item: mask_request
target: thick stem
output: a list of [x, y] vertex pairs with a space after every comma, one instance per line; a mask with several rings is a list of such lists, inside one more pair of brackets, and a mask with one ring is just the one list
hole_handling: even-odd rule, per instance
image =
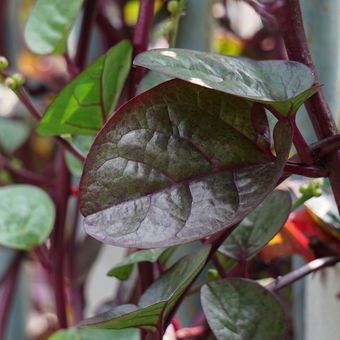
[[312, 273], [321, 269], [325, 267], [334, 265], [340, 262], [340, 257], [324, 257], [326, 258], [321, 258], [314, 260], [299, 268], [277, 279], [272, 283], [266, 286], [267, 289], [273, 292], [276, 292], [289, 285]]
[[[300, 62], [308, 66], [311, 70], [315, 78], [316, 85], [320, 84], [311, 56], [308, 46], [306, 36], [304, 30], [302, 17], [299, 2], [298, 0], [286, 0], [284, 6], [278, 11], [277, 15], [283, 35], [287, 52], [289, 59]], [[318, 138], [322, 139], [333, 136], [337, 134], [337, 128], [334, 120], [331, 114], [330, 109], [321, 90], [311, 97], [305, 104], [314, 128]], [[326, 165], [330, 173], [330, 181], [338, 208], [340, 211], [340, 151], [335, 151], [326, 159]]]
[[[133, 38], [133, 55], [135, 56], [147, 49], [152, 25], [154, 5], [154, 0], [141, 0], [137, 23], [136, 22], [135, 30]], [[139, 67], [132, 69], [131, 73], [129, 93], [129, 97], [131, 98], [135, 96], [138, 84], [142, 77], [144, 73], [143, 69]]]
[[16, 284], [21, 262], [23, 258], [23, 252], [18, 252], [13, 261], [8, 271], [3, 284], [3, 289], [1, 298], [0, 311], [0, 340], [6, 340], [6, 330], [11, 307], [16, 287]]
[[333, 152], [334, 152], [340, 149], [340, 134], [325, 138], [311, 145], [311, 150], [313, 151], [315, 159], [319, 159], [327, 156]]
[[66, 303], [66, 297], [64, 283], [64, 276], [65, 244], [64, 236], [65, 234], [65, 226], [69, 192], [70, 184], [70, 175], [67, 168], [64, 157], [64, 152], [60, 149], [56, 165], [56, 172], [58, 180], [56, 184], [55, 196], [56, 204], [56, 217], [52, 247], [52, 253], [54, 257], [54, 267], [53, 276], [56, 310], [60, 328], [67, 328]]
[[87, 62], [88, 52], [91, 40], [91, 34], [98, 12], [98, 8], [100, 4], [100, 0], [86, 0], [84, 5], [84, 9], [82, 21], [79, 38], [77, 50], [75, 58], [75, 65], [79, 70], [83, 70], [85, 67]]

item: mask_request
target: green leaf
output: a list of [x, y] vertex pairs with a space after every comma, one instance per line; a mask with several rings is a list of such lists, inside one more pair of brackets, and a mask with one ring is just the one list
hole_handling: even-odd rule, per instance
[[103, 124], [103, 118], [113, 112], [130, 68], [132, 51], [131, 44], [127, 41], [123, 41], [116, 45], [89, 67], [67, 85], [51, 104], [44, 115], [38, 127], [37, 131], [44, 135], [79, 134], [96, 134]]
[[155, 333], [156, 328], [162, 328], [166, 319], [171, 312], [174, 306], [178, 300], [195, 279], [206, 263], [211, 247], [206, 245], [200, 248], [199, 250], [184, 257], [177, 262], [146, 290], [139, 302], [138, 306], [134, 305], [123, 305], [100, 315], [86, 320], [81, 323], [81, 326], [86, 327], [109, 329], [119, 329], [131, 327], [139, 327]]
[[[72, 144], [74, 145], [85, 155], [87, 154], [93, 142], [94, 138], [93, 136], [83, 135], [76, 135], [72, 137]], [[75, 176], [80, 177], [82, 173], [83, 169], [83, 162], [81, 161], [70, 153], [68, 152], [67, 151], [65, 156], [67, 165], [71, 173]]]
[[129, 255], [121, 262], [116, 266], [109, 271], [107, 275], [109, 276], [113, 276], [121, 280], [127, 280], [130, 276], [132, 272], [134, 264], [141, 262], [149, 262], [153, 263], [157, 261], [160, 257], [168, 248], [160, 248], [158, 249], [151, 249], [139, 251], [133, 253]]
[[13, 152], [23, 145], [25, 141], [26, 141], [30, 134], [30, 130], [27, 124], [22, 121], [13, 120], [8, 118], [4, 118], [0, 117], [0, 148], [9, 153]]
[[[281, 173], [291, 145], [291, 129], [288, 122], [282, 121], [275, 128], [275, 145], [277, 158], [262, 149], [257, 142], [261, 138], [254, 128], [251, 119], [252, 102], [179, 80], [171, 80], [137, 96], [119, 110], [98, 134], [88, 155], [80, 186], [80, 199], [81, 211], [85, 217], [85, 228], [88, 233], [102, 242], [125, 247], [150, 248], [165, 247], [190, 242], [208, 236], [239, 222], [257, 206], [273, 189]], [[261, 125], [267, 121], [263, 114]]]
[[23, 250], [29, 250], [38, 245], [42, 244], [48, 237], [53, 227], [55, 215], [55, 210], [54, 205], [49, 196], [42, 190], [37, 187], [26, 185], [13, 185], [0, 188], [0, 244], [12, 248]]
[[110, 330], [102, 330], [90, 329], [68, 328], [70, 329], [61, 330], [55, 333], [47, 339], [50, 340], [108, 340], [140, 340], [139, 329]]
[[27, 46], [34, 52], [38, 54], [63, 54], [67, 48], [67, 39], [76, 19], [80, 12], [84, 0], [74, 0], [70, 1], [60, 0], [37, 0], [29, 16], [25, 29], [24, 36]]
[[201, 290], [201, 303], [208, 322], [214, 334], [218, 340], [274, 340], [285, 340], [287, 330], [284, 313], [282, 307], [273, 294], [253, 281], [241, 279], [225, 279], [205, 284]]
[[287, 115], [292, 108], [295, 112], [303, 102], [320, 89], [317, 87], [311, 88], [314, 82], [313, 74], [307, 66], [293, 61], [279, 60], [256, 61], [245, 58], [226, 56], [203, 52], [181, 49], [156, 49], [139, 54], [134, 60], [134, 64], [140, 66], [191, 82], [198, 85], [214, 89], [254, 101], [270, 104], [282, 114]]
[[225, 241], [219, 249], [220, 252], [238, 261], [248, 260], [257, 254], [280, 230], [288, 218], [291, 208], [291, 201], [289, 193], [287, 192], [277, 190], [268, 196], [264, 202], [255, 209], [252, 213], [247, 216]]

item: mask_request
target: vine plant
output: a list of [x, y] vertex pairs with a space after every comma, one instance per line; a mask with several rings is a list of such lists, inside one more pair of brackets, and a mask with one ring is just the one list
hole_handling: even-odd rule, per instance
[[[114, 8], [121, 16], [120, 26], [113, 25], [106, 11], [110, 1], [76, 0], [37, 0], [29, 16], [25, 29], [25, 42], [35, 54], [60, 55], [65, 59], [70, 79], [42, 114], [38, 108], [30, 84], [19, 74], [11, 72], [6, 57], [0, 59], [2, 82], [14, 91], [22, 103], [37, 121], [37, 134], [53, 137], [56, 143], [52, 169], [39, 173], [13, 164], [13, 151], [8, 151], [0, 135], [0, 166], [10, 174], [16, 183], [0, 187], [0, 241], [2, 245], [16, 249], [17, 254], [0, 282], [3, 286], [0, 325], [1, 339], [5, 336], [7, 319], [20, 264], [31, 255], [50, 276], [55, 297], [55, 308], [60, 330], [50, 339], [161, 339], [170, 326], [174, 327], [176, 339], [207, 339], [213, 334], [218, 339], [286, 339], [287, 333], [286, 316], [275, 293], [309, 273], [338, 262], [340, 257], [324, 257], [274, 280], [268, 285], [260, 285], [252, 276], [248, 264], [281, 229], [292, 210], [290, 195], [274, 188], [293, 174], [314, 178], [328, 176], [338, 206], [340, 206], [340, 139], [333, 118], [326, 102], [307, 46], [298, 0], [248, 1], [270, 25], [277, 25], [283, 38], [288, 59], [261, 61], [175, 48], [178, 26], [185, 7], [185, 0], [167, 1], [168, 17], [165, 30], [171, 48], [147, 50], [154, 18], [154, 0], [141, 0], [134, 31], [123, 20], [124, 1], [114, 1]], [[94, 239], [116, 246], [129, 248], [133, 251], [107, 274], [123, 281], [131, 278], [134, 264], [139, 266], [135, 292], [121, 304], [91, 318], [85, 318], [83, 290], [89, 270], [98, 252], [98, 243]], [[204, 314], [190, 327], [182, 327], [175, 313], [188, 295], [199, 291]], [[319, 141], [309, 146], [295, 122], [297, 111], [304, 103]], [[97, 24], [106, 52], [88, 66], [91, 31]], [[68, 37], [75, 21], [83, 9], [78, 42], [73, 56], [67, 49]], [[178, 246], [200, 240], [195, 249], [173, 263], [171, 259]], [[75, 219], [71, 231], [67, 229], [68, 203], [71, 196], [77, 201]], [[84, 218], [85, 239], [77, 239], [78, 205]], [[191, 287], [206, 268], [214, 268], [200, 289]], [[298, 152], [291, 156], [292, 143]], [[7, 1], [0, 1], [2, 8]]]

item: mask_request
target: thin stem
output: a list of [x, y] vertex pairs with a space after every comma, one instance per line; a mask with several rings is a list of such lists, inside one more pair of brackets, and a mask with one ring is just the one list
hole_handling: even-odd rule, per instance
[[54, 257], [54, 267], [53, 274], [54, 290], [57, 315], [60, 328], [67, 328], [66, 304], [66, 300], [64, 282], [64, 270], [65, 248], [64, 239], [67, 207], [70, 184], [70, 175], [66, 166], [63, 151], [59, 149], [59, 153], [56, 164], [56, 172], [58, 175], [58, 180], [56, 184], [56, 196], [55, 198], [57, 211], [54, 232], [54, 236], [52, 240], [52, 253]]
[[180, 330], [176, 331], [176, 337], [178, 340], [183, 339], [188, 339], [203, 335], [206, 331], [207, 327], [205, 326], [197, 326], [195, 327], [191, 327], [179, 329]]
[[79, 70], [83, 70], [85, 67], [87, 62], [88, 52], [90, 44], [91, 38], [91, 33], [94, 26], [98, 11], [100, 0], [86, 0], [84, 5], [84, 9], [79, 38], [75, 60], [75, 65]]
[[[154, 0], [141, 0], [140, 3], [138, 18], [135, 28], [133, 39], [133, 55], [135, 56], [147, 49], [152, 25], [154, 5]], [[129, 93], [129, 97], [131, 98], [135, 96], [138, 84], [142, 77], [144, 73], [143, 69], [139, 67], [132, 69], [131, 73]]]
[[8, 271], [3, 284], [3, 288], [1, 301], [0, 308], [0, 339], [2, 340], [6, 339], [6, 330], [12, 304], [16, 287], [17, 278], [19, 273], [20, 267], [21, 262], [23, 258], [23, 252], [18, 252], [15, 257]]
[[295, 117], [291, 119], [291, 123], [293, 127], [293, 142], [296, 149], [303, 163], [307, 165], [312, 165], [314, 161], [313, 159], [311, 150], [300, 131], [296, 124]]
[[340, 134], [338, 134], [323, 139], [311, 145], [311, 150], [313, 151], [315, 159], [316, 158], [322, 158], [327, 156], [331, 153], [340, 149]]
[[25, 183], [29, 183], [30, 184], [43, 186], [50, 187], [54, 185], [54, 180], [37, 174], [26, 169], [19, 169], [12, 165], [12, 163], [5, 157], [0, 153], [0, 168], [2, 168], [6, 170], [14, 176], [17, 177]]
[[270, 284], [265, 287], [272, 292], [276, 292], [293, 283], [310, 274], [323, 268], [328, 266], [332, 266], [340, 262], [340, 257], [323, 257], [325, 258], [320, 258], [312, 261], [301, 267], [281, 277], [280, 277]]
[[[308, 66], [312, 72], [315, 78], [315, 86], [320, 84], [315, 67], [312, 60], [304, 30], [299, 0], [286, 0], [284, 4], [277, 13], [277, 17], [281, 28], [288, 56], [292, 60], [300, 62]], [[307, 101], [305, 105], [317, 136], [319, 140], [336, 135], [337, 133], [337, 128], [329, 107], [321, 90]], [[340, 152], [335, 151], [326, 159], [326, 166], [330, 172], [329, 176], [335, 199], [337, 203], [338, 209], [340, 212]]]
[[[22, 87], [17, 91], [15, 92], [22, 103], [36, 120], [39, 121], [42, 117], [42, 115], [35, 106], [32, 102], [29, 96], [23, 87]], [[85, 157], [79, 150], [62, 138], [57, 136], [53, 138], [58, 142], [59, 146], [60, 145], [67, 151], [69, 152], [81, 161], [83, 162], [85, 161]]]
[[319, 166], [307, 166], [297, 163], [290, 162], [288, 161], [285, 166], [284, 169], [284, 174], [285, 176], [294, 174], [312, 178], [328, 177], [329, 173], [328, 170], [323, 168]]
[[212, 255], [211, 259], [221, 278], [226, 278], [227, 276], [225, 271], [223, 267], [216, 254], [215, 254], [213, 255]]

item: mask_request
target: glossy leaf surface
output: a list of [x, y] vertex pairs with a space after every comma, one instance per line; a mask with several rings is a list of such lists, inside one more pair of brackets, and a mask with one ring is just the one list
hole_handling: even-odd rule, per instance
[[208, 322], [214, 334], [218, 340], [277, 340], [282, 340], [286, 339], [286, 326], [284, 313], [282, 307], [273, 294], [253, 281], [241, 279], [226, 279], [209, 283], [203, 286], [201, 290], [201, 303]]
[[55, 215], [55, 210], [54, 205], [49, 196], [42, 190], [37, 187], [26, 185], [12, 185], [0, 188], [0, 244], [12, 248], [24, 250], [29, 250], [45, 241], [48, 237], [53, 227]]
[[109, 340], [140, 340], [139, 329], [110, 330], [104, 330], [88, 329], [70, 328], [65, 330], [61, 330], [49, 337], [49, 340]]
[[22, 121], [18, 121], [7, 118], [0, 118], [0, 150], [2, 149], [7, 152], [11, 153], [18, 149], [25, 142], [29, 136], [30, 132], [29, 126]]
[[202, 246], [199, 250], [184, 257], [177, 262], [147, 289], [142, 296], [138, 305], [123, 305], [101, 315], [85, 320], [81, 325], [85, 327], [90, 327], [106, 329], [118, 329], [130, 327], [140, 327], [154, 332], [156, 328], [162, 326], [167, 317], [175, 304], [187, 288], [193, 281], [206, 263], [210, 250], [210, 246]]
[[80, 12], [83, 0], [74, 0], [70, 1], [60, 0], [37, 0], [29, 16], [25, 29], [24, 35], [26, 43], [32, 51], [38, 54], [63, 54], [66, 50], [68, 37], [75, 21]]
[[282, 122], [276, 127], [274, 136], [277, 158], [264, 153], [257, 143], [260, 137], [253, 127], [251, 120], [252, 102], [179, 80], [172, 80], [145, 92], [128, 103], [114, 115], [97, 136], [87, 158], [80, 186], [81, 211], [85, 217], [85, 228], [88, 233], [102, 242], [127, 247], [147, 248], [164, 247], [189, 242], [213, 234], [240, 221], [259, 204], [273, 188], [281, 172], [291, 144], [291, 128], [287, 122]]
[[280, 60], [257, 61], [245, 58], [227, 56], [184, 49], [156, 49], [139, 54], [135, 59], [134, 64], [178, 78], [203, 86], [251, 100], [270, 104], [283, 114], [287, 114], [291, 108], [296, 111], [301, 104], [318, 90], [318, 88], [311, 88], [314, 82], [313, 75], [307, 66], [296, 62]]
[[247, 216], [225, 241], [219, 249], [220, 252], [238, 261], [248, 260], [259, 252], [280, 230], [288, 218], [291, 208], [291, 201], [289, 193], [281, 191], [274, 191], [255, 210]]
[[113, 276], [121, 280], [127, 280], [131, 274], [133, 269], [133, 265], [140, 262], [149, 262], [153, 263], [157, 261], [160, 257], [166, 250], [166, 248], [162, 248], [158, 249], [151, 249], [139, 251], [131, 254], [124, 258], [124, 260], [118, 264], [108, 272], [107, 276]]
[[96, 134], [101, 127], [105, 118], [113, 111], [130, 68], [131, 58], [131, 44], [127, 41], [123, 41], [112, 48], [67, 85], [56, 98], [49, 107], [43, 117], [38, 127], [37, 131], [42, 134], [47, 135], [76, 134]]

